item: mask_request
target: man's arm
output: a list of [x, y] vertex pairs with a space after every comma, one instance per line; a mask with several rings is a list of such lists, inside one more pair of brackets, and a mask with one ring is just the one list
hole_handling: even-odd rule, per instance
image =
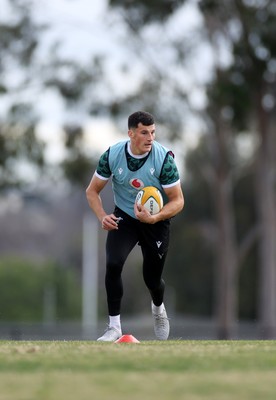
[[183, 209], [184, 205], [184, 196], [181, 188], [180, 181], [175, 185], [164, 189], [164, 190], [168, 198], [168, 202], [164, 206], [158, 214], [152, 215], [146, 210], [144, 206], [138, 205], [135, 204], [134, 208], [136, 217], [142, 222], [147, 223], [154, 224], [159, 221], [171, 218], [177, 214]]
[[108, 230], [118, 229], [117, 222], [117, 217], [113, 214], [108, 215], [105, 211], [103, 207], [102, 201], [100, 195], [100, 193], [106, 185], [109, 179], [100, 179], [94, 174], [86, 190], [86, 195], [88, 203], [90, 207], [94, 212], [99, 220], [101, 224], [103, 229]]

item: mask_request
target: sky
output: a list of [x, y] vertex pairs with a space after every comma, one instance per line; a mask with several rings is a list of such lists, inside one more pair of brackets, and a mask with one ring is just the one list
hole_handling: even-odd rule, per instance
[[[41, 58], [49, 57], [52, 44], [58, 40], [60, 43], [60, 54], [71, 59], [77, 58], [78, 62], [85, 65], [90, 59], [92, 54], [109, 51], [112, 46], [110, 42], [111, 38], [104, 25], [104, 17], [107, 6], [107, 1], [103, 0], [65, 0], [53, 1], [41, 0], [35, 3], [34, 15], [39, 23], [44, 23], [48, 24], [50, 28], [44, 36], [40, 46], [40, 50], [37, 56]], [[48, 142], [48, 150], [47, 154], [52, 161], [58, 161], [64, 154], [62, 134], [59, 127], [62, 122], [65, 114], [67, 119], [78, 120], [82, 118], [82, 111], [78, 109], [73, 114], [71, 109], [69, 117], [63, 103], [59, 97], [55, 92], [49, 90], [46, 94], [44, 93], [40, 103], [40, 111], [43, 115], [42, 121], [38, 128], [39, 136]], [[89, 133], [86, 133], [87, 145], [92, 150], [96, 149], [99, 153], [105, 150], [109, 145], [118, 140], [115, 130], [109, 121], [95, 120], [93, 122], [84, 115], [85, 120], [85, 124]], [[99, 140], [98, 132], [101, 132], [101, 140]]]
[[76, 58], [79, 63], [84, 63], [88, 61], [93, 53], [95, 54], [104, 53], [111, 50], [114, 44], [111, 40], [110, 32], [105, 28], [105, 17], [107, 6], [107, 0], [62, 0], [54, 1], [40, 0], [34, 3], [33, 14], [38, 22], [48, 24], [49, 28], [44, 36], [40, 46], [40, 51], [39, 56], [42, 57], [49, 55], [49, 50], [54, 42], [58, 41], [61, 43], [60, 52], [63, 56], [67, 56], [71, 58]]
[[[41, 59], [49, 56], [51, 45], [57, 40], [61, 42], [59, 53], [72, 58], [77, 57], [79, 63], [87, 64], [93, 54], [109, 54], [109, 67], [112, 72], [110, 76], [114, 77], [114, 72], [118, 64], [129, 57], [121, 38], [124, 36], [123, 26], [119, 22], [119, 17], [107, 10], [107, 1], [103, 0], [61, 0], [52, 2], [41, 0], [35, 3], [34, 14], [39, 22], [50, 24], [50, 28], [41, 43], [38, 55]], [[40, 102], [40, 109], [44, 116], [43, 121], [39, 128], [40, 137], [48, 140], [48, 153], [53, 160], [62, 157], [62, 139], [58, 126], [65, 112], [63, 103], [53, 91], [44, 92]], [[87, 144], [90, 148], [99, 152], [105, 151], [108, 146], [126, 137], [126, 132], [118, 132], [110, 121], [87, 118], [83, 115], [85, 121]], [[194, 6], [185, 6], [168, 24], [168, 30], [171, 40], [186, 31], [187, 36], [200, 22], [200, 17]], [[137, 62], [133, 64], [128, 77], [122, 76], [117, 71], [117, 77], [109, 83], [115, 94], [134, 86], [134, 82], [139, 85], [139, 75], [144, 67]], [[192, 102], [202, 102], [202, 94], [195, 87], [190, 91]], [[202, 72], [197, 63], [191, 66], [193, 73], [198, 75], [194, 79], [202, 79]], [[75, 116], [71, 109], [69, 118], [76, 119], [81, 116], [82, 111], [78, 109]], [[159, 37], [159, 32], [148, 32], [158, 43]], [[149, 55], [160, 63], [160, 54]], [[189, 78], [185, 80], [185, 85], [193, 85]], [[50, 130], [53, 139], [49, 142], [49, 134]], [[169, 54], [163, 54], [164, 58], [168, 59]], [[191, 133], [191, 141], [196, 137]], [[102, 137], [99, 141], [99, 132]]]
[[[49, 27], [40, 41], [36, 57], [38, 63], [51, 57], [53, 43], [60, 42], [58, 53], [72, 59], [76, 58], [79, 64], [87, 64], [93, 54], [109, 54], [108, 68], [112, 71], [112, 79], [109, 83], [115, 94], [123, 90], [135, 89], [134, 84], [139, 85], [139, 76], [143, 71], [143, 64], [139, 62], [139, 56], [127, 75], [121, 76], [118, 71], [115, 80], [114, 73], [122, 60], [128, 61], [128, 55], [125, 44], [122, 40], [124, 36], [123, 25], [119, 23], [120, 16], [107, 10], [107, 0], [58, 0], [54, 1], [44, 0], [30, 0], [32, 4], [32, 13], [38, 23], [46, 23]], [[81, 107], [68, 111], [63, 102], [55, 91], [49, 89], [42, 92], [38, 89], [30, 90], [27, 96], [34, 96], [37, 109], [42, 117], [38, 129], [38, 136], [48, 143], [46, 156], [53, 162], [60, 160], [64, 154], [62, 133], [60, 127], [65, 118], [70, 121], [83, 120], [86, 128], [87, 147], [94, 151], [103, 152], [110, 145], [121, 139], [126, 137], [126, 132], [119, 132], [113, 125], [111, 121], [87, 117]], [[198, 52], [204, 60], [204, 74], [198, 59], [191, 60], [186, 75], [182, 72], [178, 75], [190, 94], [190, 101], [193, 106], [202, 106], [205, 100], [204, 95], [195, 82], [202, 83], [207, 78], [212, 66], [210, 50], [202, 45]], [[201, 23], [201, 18], [194, 5], [197, 0], [192, 0], [167, 23], [166, 32], [168, 39], [175, 39], [184, 33], [188, 37]], [[163, 56], [166, 63], [175, 56], [171, 53], [166, 51], [165, 46], [160, 46], [160, 37], [163, 33], [157, 30], [160, 28], [151, 27], [145, 34], [156, 44], [156, 54], [150, 51], [151, 62], [156, 62], [160, 65], [160, 60]], [[9, 12], [7, 0], [1, 0], [1, 18], [13, 19], [13, 15]], [[194, 139], [195, 121], [191, 121], [190, 132], [186, 137], [192, 143]], [[171, 72], [178, 73], [176, 69]], [[28, 0], [22, 0], [23, 4]]]

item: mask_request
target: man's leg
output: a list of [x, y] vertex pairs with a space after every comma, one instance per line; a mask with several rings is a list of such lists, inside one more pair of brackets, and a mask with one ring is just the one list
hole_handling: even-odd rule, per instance
[[168, 221], [163, 221], [152, 226], [143, 227], [144, 236], [141, 244], [143, 256], [143, 275], [145, 283], [151, 295], [152, 301], [152, 311], [154, 319], [154, 330], [157, 338], [161, 340], [166, 340], [168, 337], [170, 328], [163, 300], [164, 299], [165, 283], [162, 277], [164, 267], [169, 244], [170, 222]]
[[124, 221], [120, 221], [118, 230], [110, 231], [108, 233], [106, 244], [106, 269], [105, 282], [109, 315], [114, 316], [120, 314], [121, 301], [123, 294], [123, 285], [121, 276], [124, 264], [129, 254], [137, 242], [137, 238], [135, 234], [135, 229], [129, 231], [129, 224]]
[[[104, 335], [97, 340], [102, 341], [113, 341], [122, 335], [120, 318], [121, 302], [123, 294], [123, 285], [121, 276], [124, 264], [130, 252], [137, 242], [135, 231], [130, 218], [122, 214], [123, 216], [119, 223], [119, 229], [108, 232], [106, 244], [106, 270], [105, 281], [109, 319], [109, 323], [108, 328]], [[122, 216], [116, 214], [116, 216]]]

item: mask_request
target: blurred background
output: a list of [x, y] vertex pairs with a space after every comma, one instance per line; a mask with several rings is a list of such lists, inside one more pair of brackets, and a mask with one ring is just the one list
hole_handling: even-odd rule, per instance
[[[140, 109], [154, 113], [157, 126], [157, 140], [173, 150], [180, 171], [186, 203], [183, 212], [173, 219], [171, 244], [164, 277], [167, 285], [166, 303], [171, 319], [171, 337], [182, 339], [258, 339], [276, 339], [276, 3], [271, 0], [92, 0], [39, 0], [0, 0], [0, 339], [95, 339], [107, 323], [104, 282], [104, 246], [106, 233], [101, 230], [86, 201], [85, 192], [100, 155], [112, 144], [127, 137], [127, 116]], [[153, 339], [149, 296], [142, 280], [140, 249], [135, 249], [126, 263], [123, 276], [125, 289], [122, 310], [123, 330], [141, 339]], [[103, 195], [106, 210], [112, 212], [114, 203], [108, 186]]]

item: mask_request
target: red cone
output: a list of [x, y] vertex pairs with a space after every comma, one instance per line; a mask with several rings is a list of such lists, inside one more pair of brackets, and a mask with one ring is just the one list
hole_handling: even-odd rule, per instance
[[124, 335], [122, 336], [113, 343], [140, 343], [139, 340], [137, 340], [134, 336], [130, 335]]

